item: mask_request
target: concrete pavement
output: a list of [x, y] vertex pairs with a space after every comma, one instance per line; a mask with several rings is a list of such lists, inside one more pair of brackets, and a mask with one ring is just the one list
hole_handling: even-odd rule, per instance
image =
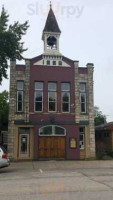
[[84, 200], [105, 200], [105, 199], [109, 200], [113, 200], [113, 161], [39, 161], [35, 162], [25, 162], [11, 163], [11, 166], [8, 168], [0, 169], [0, 200], [36, 200], [34, 199], [41, 200], [79, 200], [77, 199]]

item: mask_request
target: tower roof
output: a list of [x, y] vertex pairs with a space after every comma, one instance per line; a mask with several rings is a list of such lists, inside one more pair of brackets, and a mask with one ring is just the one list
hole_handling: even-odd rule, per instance
[[56, 18], [52, 9], [52, 7], [50, 3], [50, 8], [48, 16], [46, 22], [43, 32], [52, 32], [61, 33], [60, 29], [57, 22]]

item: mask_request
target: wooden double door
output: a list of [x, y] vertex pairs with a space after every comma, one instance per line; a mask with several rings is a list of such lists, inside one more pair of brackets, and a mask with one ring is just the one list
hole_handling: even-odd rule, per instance
[[64, 159], [65, 157], [65, 137], [39, 137], [39, 149], [38, 147], [39, 158], [48, 159], [48, 158], [52, 159], [56, 158], [60, 159]]

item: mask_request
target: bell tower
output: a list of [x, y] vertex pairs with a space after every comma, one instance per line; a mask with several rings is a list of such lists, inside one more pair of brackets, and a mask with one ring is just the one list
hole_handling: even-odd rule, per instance
[[46, 22], [43, 32], [42, 37], [43, 42], [44, 40], [44, 54], [42, 55], [54, 55], [59, 56], [57, 55], [61, 56], [60, 52], [59, 51], [59, 40], [61, 32], [57, 22], [56, 18], [52, 9], [52, 6], [50, 1], [50, 8]]

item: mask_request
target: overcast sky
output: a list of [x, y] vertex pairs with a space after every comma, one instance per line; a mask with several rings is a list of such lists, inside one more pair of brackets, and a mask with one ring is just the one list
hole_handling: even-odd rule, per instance
[[[58, 21], [60, 28], [62, 32], [60, 40], [60, 50], [62, 54], [74, 60], [79, 60], [80, 64], [80, 67], [86, 66], [86, 63], [93, 62], [95, 66], [94, 73], [94, 102], [107, 117], [108, 121], [113, 121], [113, 0], [54, 0], [52, 2], [54, 11]], [[22, 23], [26, 20], [29, 20], [30, 27], [28, 31], [26, 36], [24, 36], [23, 41], [25, 41], [25, 46], [28, 50], [24, 55], [25, 57], [30, 58], [34, 57], [43, 53], [43, 43], [41, 39], [42, 31], [44, 27], [48, 12], [49, 1], [47, 0], [0, 0], [0, 12], [3, 4], [10, 15], [10, 22], [8, 23], [13, 23], [14, 21], [18, 21]], [[0, 92], [5, 89], [9, 90], [9, 80], [4, 80], [2, 86], [0, 86]]]

